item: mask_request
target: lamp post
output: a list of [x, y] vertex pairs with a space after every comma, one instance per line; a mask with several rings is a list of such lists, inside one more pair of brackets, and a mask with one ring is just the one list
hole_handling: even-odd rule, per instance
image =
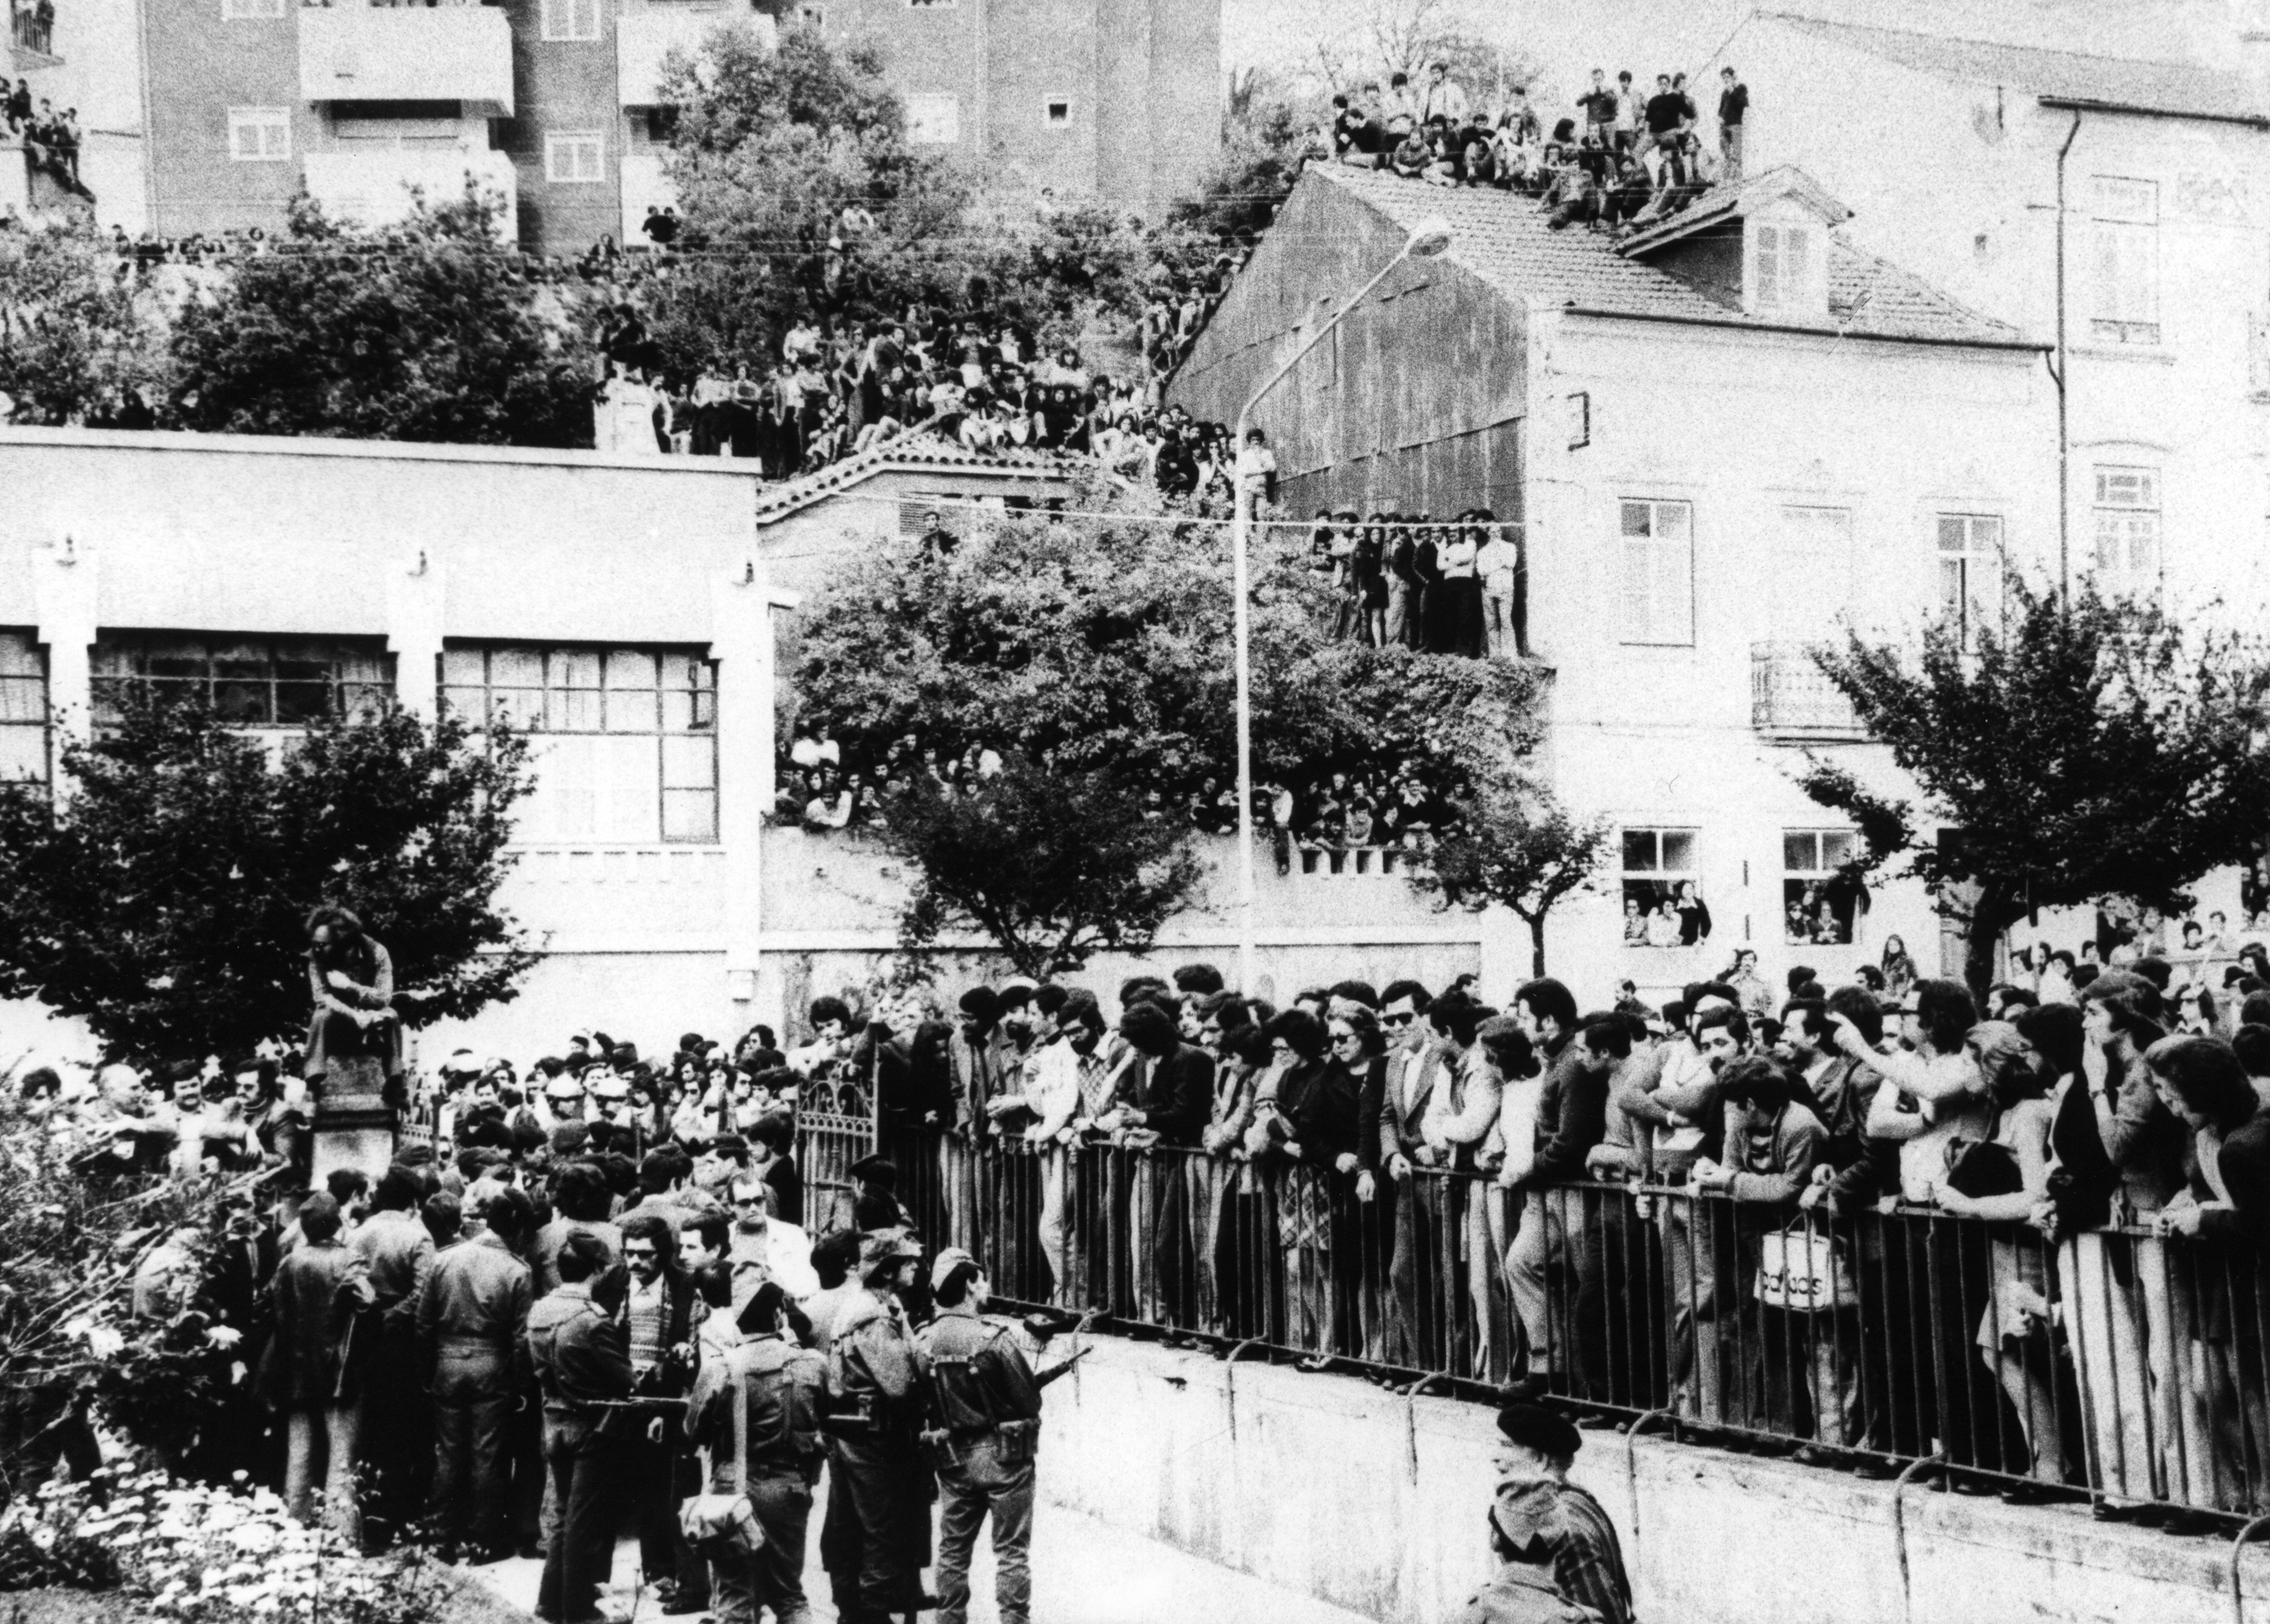
[[[1240, 478], [1234, 493], [1233, 544], [1239, 879], [1237, 985], [1250, 997], [1255, 989], [1257, 874], [1254, 848], [1250, 698], [1250, 547], [1255, 496]], [[1243, 454], [1253, 413], [1270, 392], [1403, 261], [1435, 257], [1449, 248], [1454, 234], [1447, 220], [1433, 216], [1415, 226], [1398, 252], [1257, 389], [1240, 410], [1235, 426], [1235, 449]]]

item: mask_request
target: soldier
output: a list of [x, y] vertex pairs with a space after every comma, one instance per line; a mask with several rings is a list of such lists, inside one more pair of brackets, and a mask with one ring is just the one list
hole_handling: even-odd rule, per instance
[[505, 1536], [507, 1441], [511, 1412], [530, 1374], [525, 1333], [532, 1301], [530, 1270], [513, 1251], [531, 1226], [532, 1207], [517, 1190], [505, 1189], [490, 1199], [482, 1232], [440, 1255], [420, 1293], [415, 1317], [421, 1366], [434, 1404], [435, 1460], [430, 1510], [448, 1552], [467, 1544], [478, 1563], [511, 1555]]
[[1035, 1458], [1042, 1402], [1034, 1373], [1007, 1325], [980, 1317], [990, 1297], [990, 1284], [968, 1252], [949, 1247], [937, 1254], [931, 1277], [938, 1314], [916, 1337], [915, 1359], [929, 1393], [933, 1425], [924, 1437], [938, 1466], [941, 1497], [938, 1573], [938, 1624], [965, 1624], [969, 1598], [968, 1566], [980, 1525], [990, 1512], [998, 1564], [997, 1598], [1001, 1624], [1028, 1624], [1030, 1597], [1029, 1553], [1035, 1481]]
[[865, 1294], [841, 1309], [828, 1357], [830, 1494], [820, 1546], [842, 1624], [882, 1624], [893, 1615], [931, 1609], [937, 1602], [921, 1591], [920, 1570], [930, 1561], [930, 1503], [934, 1495], [931, 1476], [922, 1457], [923, 1397], [899, 1291], [913, 1283], [922, 1249], [901, 1231], [886, 1230], [865, 1236], [860, 1252], [860, 1276]]
[[545, 1400], [545, 1454], [560, 1511], [546, 1554], [535, 1613], [551, 1624], [582, 1624], [603, 1618], [597, 1596], [613, 1563], [613, 1534], [627, 1462], [625, 1446], [630, 1409], [612, 1407], [630, 1398], [634, 1375], [619, 1315], [624, 1283], [598, 1236], [581, 1232], [569, 1235], [556, 1261], [561, 1286], [534, 1304], [529, 1315], [526, 1340]]
[[[785, 1337], [787, 1297], [776, 1281], [759, 1285], [737, 1319], [742, 1340], [704, 1366], [687, 1404], [687, 1438], [708, 1453], [708, 1492], [745, 1494], [766, 1537], [761, 1550], [733, 1561], [713, 1560], [709, 1568], [718, 1624], [757, 1624], [760, 1609], [771, 1608], [777, 1624], [806, 1624], [810, 1615], [802, 1586], [809, 1512], [823, 1456], [820, 1423], [827, 1362]], [[735, 1435], [735, 1388], [743, 1392], [743, 1434]], [[737, 1477], [734, 1462], [745, 1437], [747, 1449], [746, 1468]]]

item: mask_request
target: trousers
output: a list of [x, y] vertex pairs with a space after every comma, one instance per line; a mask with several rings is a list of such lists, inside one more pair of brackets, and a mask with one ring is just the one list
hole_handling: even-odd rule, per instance
[[806, 1624], [811, 1616], [802, 1579], [812, 1494], [810, 1486], [795, 1475], [757, 1475], [748, 1480], [746, 1492], [765, 1536], [765, 1546], [747, 1557], [710, 1562], [710, 1590], [718, 1624], [758, 1624], [760, 1610], [771, 1608], [776, 1624]]
[[966, 1624], [970, 1594], [968, 1567], [982, 1524], [990, 1515], [997, 1561], [997, 1605], [1001, 1624], [1029, 1624], [1031, 1587], [1029, 1560], [1036, 1472], [1030, 1460], [1012, 1464], [1004, 1461], [998, 1435], [987, 1435], [961, 1446], [959, 1465], [939, 1472], [940, 1505], [938, 1571], [938, 1624]]
[[294, 1407], [288, 1413], [286, 1501], [294, 1516], [303, 1523], [312, 1522], [317, 1430], [321, 1426], [327, 1457], [324, 1473], [325, 1524], [350, 1540], [360, 1540], [360, 1530], [355, 1475], [360, 1416], [358, 1404]]
[[828, 1504], [821, 1539], [822, 1563], [828, 1571], [839, 1615], [845, 1624], [858, 1624], [912, 1610], [921, 1592], [921, 1570], [931, 1556], [929, 1506], [932, 1496], [929, 1472], [909, 1443], [858, 1436], [831, 1440]]
[[514, 1406], [508, 1357], [497, 1352], [454, 1353], [444, 1352], [437, 1361], [433, 1386], [434, 1465], [429, 1510], [443, 1539], [462, 1539], [486, 1550], [504, 1546], [508, 1499], [506, 1488], [507, 1434]]
[[549, 1624], [583, 1624], [598, 1617], [597, 1593], [612, 1569], [620, 1487], [626, 1477], [626, 1453], [619, 1444], [594, 1436], [579, 1436], [557, 1425], [546, 1424], [545, 1458], [558, 1507], [556, 1528], [548, 1541], [536, 1611]]

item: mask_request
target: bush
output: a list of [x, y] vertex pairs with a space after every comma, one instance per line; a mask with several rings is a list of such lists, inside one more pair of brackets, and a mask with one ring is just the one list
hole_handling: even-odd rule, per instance
[[0, 1591], [34, 1587], [113, 1590], [141, 1604], [140, 1616], [194, 1624], [439, 1624], [457, 1589], [443, 1569], [416, 1546], [376, 1558], [360, 1555], [334, 1533], [302, 1526], [290, 1518], [280, 1499], [267, 1489], [245, 1491], [181, 1484], [157, 1472], [116, 1482], [107, 1501], [99, 1502], [87, 1485], [51, 1485], [0, 1514]]

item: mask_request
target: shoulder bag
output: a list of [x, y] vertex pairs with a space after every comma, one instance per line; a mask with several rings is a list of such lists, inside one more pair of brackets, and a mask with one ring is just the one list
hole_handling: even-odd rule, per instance
[[752, 1556], [765, 1546], [766, 1538], [747, 1494], [748, 1427], [746, 1376], [738, 1372], [731, 1374], [735, 1450], [731, 1494], [705, 1492], [686, 1502], [680, 1511], [681, 1528], [689, 1546], [698, 1555], [710, 1561], [730, 1561]]

